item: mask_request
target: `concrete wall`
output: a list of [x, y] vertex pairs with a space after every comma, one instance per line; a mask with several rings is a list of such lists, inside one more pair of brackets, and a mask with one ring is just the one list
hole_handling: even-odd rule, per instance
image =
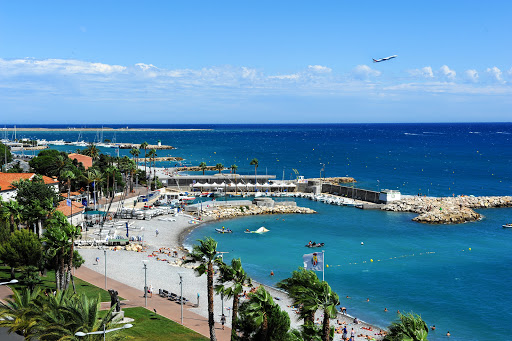
[[345, 186], [328, 184], [322, 184], [322, 192], [325, 193], [335, 194], [349, 198], [352, 198], [365, 201], [376, 203], [381, 203], [380, 198], [380, 194], [379, 192], [367, 190]]

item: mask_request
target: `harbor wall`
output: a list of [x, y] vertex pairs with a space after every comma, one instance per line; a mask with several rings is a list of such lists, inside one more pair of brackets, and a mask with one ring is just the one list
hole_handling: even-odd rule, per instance
[[379, 198], [380, 194], [379, 192], [373, 191], [357, 188], [338, 185], [329, 184], [323, 183], [321, 193], [327, 193], [360, 200], [375, 203], [381, 203]]

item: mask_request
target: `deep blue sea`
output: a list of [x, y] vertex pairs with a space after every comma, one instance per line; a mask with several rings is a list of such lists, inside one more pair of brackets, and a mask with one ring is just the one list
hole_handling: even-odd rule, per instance
[[[289, 276], [291, 271], [302, 265], [302, 254], [308, 251], [304, 246], [309, 240], [325, 243], [326, 270], [325, 278], [340, 296], [342, 304], [350, 314], [383, 327], [395, 319], [397, 310], [421, 314], [429, 325], [436, 324], [437, 330], [429, 335], [429, 340], [445, 339], [446, 332], [450, 331], [452, 340], [511, 340], [512, 296], [509, 291], [512, 279], [512, 229], [503, 229], [501, 225], [512, 221], [512, 209], [490, 209], [478, 211], [486, 217], [482, 221], [458, 225], [425, 225], [412, 222], [413, 214], [360, 210], [348, 207], [332, 206], [297, 198], [298, 205], [310, 207], [319, 212], [315, 215], [258, 216], [214, 223], [198, 228], [188, 237], [187, 244], [205, 236], [213, 236], [219, 241], [219, 250], [230, 252], [226, 258], [241, 257], [244, 265], [254, 279], [270, 285]], [[326, 176], [353, 176], [358, 182], [357, 186], [370, 189], [398, 189], [405, 194], [423, 194], [436, 196], [469, 195], [512, 195], [512, 123], [468, 123], [464, 124], [339, 124], [297, 125], [175, 125], [157, 127], [213, 129], [208, 131], [161, 132], [116, 132], [116, 142], [155, 143], [158, 139], [179, 149], [158, 152], [159, 156], [169, 155], [185, 157], [185, 164], [196, 165], [203, 161], [210, 165], [218, 163], [238, 165], [238, 173], [254, 174], [254, 168], [248, 164], [253, 157], [259, 160], [258, 174], [274, 174], [279, 178], [294, 178], [293, 168], [306, 177], [318, 177], [323, 167]], [[18, 136], [75, 141], [80, 133], [76, 130], [67, 132], [19, 132]], [[253, 229], [266, 226], [271, 231], [264, 235], [249, 235], [242, 233], [246, 228]], [[215, 234], [214, 227], [230, 227], [235, 233], [227, 235]], [[94, 142], [97, 132], [83, 132], [85, 141]], [[114, 132], [104, 132], [104, 138], [114, 139]], [[114, 154], [114, 150], [105, 148], [105, 152]], [[128, 150], [120, 150], [121, 155], [128, 154]], [[275, 277], [268, 276], [272, 269]]]

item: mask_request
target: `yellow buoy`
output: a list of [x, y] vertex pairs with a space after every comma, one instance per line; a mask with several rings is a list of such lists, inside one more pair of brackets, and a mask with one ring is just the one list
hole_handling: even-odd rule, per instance
[[370, 262], [373, 262], [373, 259], [370, 259]]
[[327, 269], [329, 266], [327, 263], [326, 265]]
[[471, 251], [471, 248], [468, 248], [469, 251]]

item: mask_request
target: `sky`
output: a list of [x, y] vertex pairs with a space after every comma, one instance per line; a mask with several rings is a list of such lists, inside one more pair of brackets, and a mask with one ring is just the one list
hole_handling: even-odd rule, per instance
[[[506, 1], [315, 1], [1, 1], [0, 6], [0, 117], [3, 124], [144, 123], [293, 123], [424, 122], [510, 122], [512, 115], [512, 46], [510, 42], [512, 2]], [[378, 63], [371, 60], [398, 54], [396, 59]]]

